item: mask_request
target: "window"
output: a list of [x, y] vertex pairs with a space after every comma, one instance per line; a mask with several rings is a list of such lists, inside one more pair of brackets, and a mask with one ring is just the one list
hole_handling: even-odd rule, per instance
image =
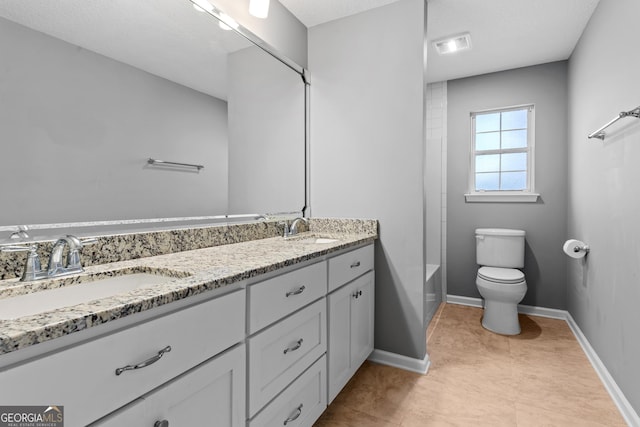
[[471, 113], [472, 143], [470, 171], [470, 190], [466, 197], [467, 201], [482, 201], [495, 202], [500, 201], [535, 202], [538, 195], [534, 191], [534, 105], [512, 107]]

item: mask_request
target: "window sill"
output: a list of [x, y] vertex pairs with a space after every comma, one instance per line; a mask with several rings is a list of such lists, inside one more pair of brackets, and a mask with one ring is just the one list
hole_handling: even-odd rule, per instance
[[479, 193], [469, 193], [465, 194], [465, 201], [468, 203], [536, 203], [540, 194], [536, 193], [520, 192], [481, 192]]

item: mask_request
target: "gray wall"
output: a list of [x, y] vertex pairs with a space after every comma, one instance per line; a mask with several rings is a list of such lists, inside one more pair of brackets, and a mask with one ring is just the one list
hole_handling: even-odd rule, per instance
[[569, 62], [569, 224], [567, 236], [586, 241], [592, 248], [587, 258], [581, 261], [568, 259], [568, 309], [636, 411], [640, 412], [640, 341], [638, 337], [640, 290], [640, 223], [637, 218], [640, 207], [638, 187], [640, 180], [640, 119], [627, 118], [608, 128], [605, 142], [585, 137], [621, 112], [637, 107], [640, 103], [640, 87], [637, 82], [640, 71], [640, 57], [636, 46], [640, 3], [636, 0], [601, 0]]
[[[528, 288], [523, 304], [561, 309], [566, 309], [566, 267], [564, 255], [561, 249], [566, 236], [567, 186], [567, 63], [564, 61], [450, 81], [447, 86], [448, 97], [447, 224], [447, 280], [448, 294], [472, 297], [480, 297], [475, 284], [476, 273], [474, 229], [482, 227], [515, 228], [526, 230], [526, 247], [525, 272]], [[465, 203], [464, 195], [468, 190], [470, 143], [470, 112], [529, 103], [535, 103], [535, 190], [542, 195], [537, 203]]]
[[[46, 223], [116, 219], [208, 215], [227, 213], [227, 115], [225, 102], [10, 22], [0, 19], [0, 161], [0, 193], [4, 202], [0, 214], [0, 225]], [[147, 157], [180, 162], [203, 163], [207, 167], [199, 173], [184, 170], [170, 171], [146, 166]]]
[[229, 113], [229, 207], [229, 213], [258, 213], [301, 212], [304, 205], [305, 169], [304, 84], [300, 75], [256, 47], [250, 47], [229, 55], [228, 101]]
[[425, 356], [425, 337], [423, 325], [423, 232], [424, 228], [423, 209], [422, 161], [424, 153], [423, 62], [424, 0], [402, 0], [396, 3], [311, 28], [309, 32], [309, 65], [311, 77], [311, 209], [314, 216], [362, 217], [379, 219], [379, 239], [376, 244], [376, 297], [375, 348], [417, 358]]
[[239, 23], [283, 54], [303, 67], [307, 67], [307, 28], [287, 9], [276, 0], [271, 0], [269, 14], [266, 19], [257, 18], [248, 14], [249, 0], [210, 0], [210, 2], [232, 17]]

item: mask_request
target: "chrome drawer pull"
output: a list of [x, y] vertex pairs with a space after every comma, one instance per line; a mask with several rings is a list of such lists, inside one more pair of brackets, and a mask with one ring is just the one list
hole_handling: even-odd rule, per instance
[[156, 355], [138, 364], [134, 365], [128, 365], [124, 367], [115, 369], [115, 374], [118, 376], [124, 372], [130, 370], [134, 370], [143, 368], [148, 366], [156, 362], [161, 359], [164, 354], [171, 351], [171, 346], [168, 346], [163, 349], [159, 351]]
[[286, 293], [286, 297], [288, 297], [294, 295], [299, 295], [307, 288], [303, 285], [297, 289], [293, 291], [290, 291]]
[[350, 266], [350, 268], [356, 268], [360, 266], [361, 265], [360, 261], [355, 261], [357, 262], [353, 262]]
[[284, 350], [284, 354], [286, 354], [289, 352], [295, 351], [299, 349], [301, 346], [303, 342], [303, 340], [302, 338], [297, 341], [297, 343], [292, 347], [287, 348]]
[[283, 425], [285, 425], [285, 426], [290, 422], [294, 421], [297, 419], [298, 419], [302, 412], [303, 404], [301, 403], [295, 410], [295, 415], [291, 416], [290, 416], [284, 421]]

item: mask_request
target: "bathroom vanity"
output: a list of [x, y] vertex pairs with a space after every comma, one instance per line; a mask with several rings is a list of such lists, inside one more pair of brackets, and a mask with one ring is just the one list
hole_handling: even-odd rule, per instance
[[[83, 279], [69, 278], [64, 286], [90, 286], [102, 277], [145, 271], [149, 274], [173, 275], [170, 280], [80, 304], [0, 322], [0, 383], [0, 401], [4, 405], [63, 405], [66, 425], [121, 426], [125, 425], [174, 426], [199, 425], [209, 421], [217, 426], [311, 426], [373, 349], [374, 274], [373, 243], [377, 235], [373, 232], [304, 233], [291, 239], [275, 237], [87, 267]], [[17, 292], [21, 282], [7, 279], [0, 284]]]

